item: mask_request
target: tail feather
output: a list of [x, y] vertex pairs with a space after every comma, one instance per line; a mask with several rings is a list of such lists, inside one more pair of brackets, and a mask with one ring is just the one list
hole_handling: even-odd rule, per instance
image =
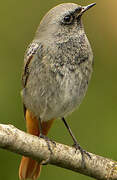
[[34, 175], [33, 176], [34, 180], [38, 178], [40, 175], [41, 170], [41, 166], [38, 162]]
[[[37, 161], [32, 159], [28, 157], [24, 157], [23, 155], [20, 165], [19, 172], [19, 176], [20, 180], [24, 180], [29, 179], [35, 180], [39, 177], [41, 168], [41, 166]], [[39, 136], [40, 132], [39, 131], [39, 124], [38, 119], [35, 118], [29, 110], [26, 110], [26, 120], [27, 132], [34, 135]], [[43, 122], [42, 125], [42, 132], [44, 135], [48, 135], [47, 134], [53, 122], [53, 120], [49, 120], [51, 121]]]
[[33, 180], [36, 180], [39, 176], [41, 167], [38, 163], [38, 162], [30, 158], [26, 157], [23, 156], [21, 162], [19, 170], [19, 176], [21, 180], [24, 180], [29, 178]]

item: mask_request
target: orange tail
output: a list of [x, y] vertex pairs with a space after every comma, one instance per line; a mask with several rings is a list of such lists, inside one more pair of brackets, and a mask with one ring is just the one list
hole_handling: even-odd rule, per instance
[[[41, 168], [41, 165], [36, 161], [30, 158], [26, 157], [23, 156], [20, 164], [19, 172], [19, 176], [20, 180], [30, 179], [35, 180], [39, 177]], [[39, 124], [38, 119], [35, 118], [29, 110], [26, 110], [26, 120], [27, 132], [33, 135], [39, 136], [40, 132], [39, 131]], [[42, 133], [46, 136], [52, 124], [54, 119], [53, 119], [51, 120], [50, 120], [46, 122], [42, 122]]]

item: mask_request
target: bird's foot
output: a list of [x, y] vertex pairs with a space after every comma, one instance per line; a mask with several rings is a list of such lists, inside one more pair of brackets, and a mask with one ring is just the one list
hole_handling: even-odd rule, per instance
[[84, 157], [85, 153], [88, 157], [89, 158], [91, 159], [91, 155], [85, 150], [77, 143], [76, 143], [72, 146], [75, 148], [75, 152], [78, 150], [81, 152], [82, 160], [81, 164], [84, 169], [85, 166], [85, 155]]
[[49, 152], [50, 150], [50, 155], [47, 159], [42, 161], [41, 164], [43, 165], [47, 165], [50, 161], [50, 157], [52, 154], [53, 153], [51, 147], [50, 146], [50, 142], [54, 145], [56, 146], [56, 143], [52, 140], [50, 139], [46, 136], [40, 133], [40, 136], [39, 137], [44, 139], [46, 141], [48, 148]]

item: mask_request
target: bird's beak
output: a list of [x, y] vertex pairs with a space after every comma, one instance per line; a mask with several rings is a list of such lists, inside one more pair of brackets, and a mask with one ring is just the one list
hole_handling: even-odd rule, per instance
[[96, 3], [92, 3], [92, 4], [86, 6], [82, 6], [81, 15], [86, 11], [95, 5], [96, 5]]

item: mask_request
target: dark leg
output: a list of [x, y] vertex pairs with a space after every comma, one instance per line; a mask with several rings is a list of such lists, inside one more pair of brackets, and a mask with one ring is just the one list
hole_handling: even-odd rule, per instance
[[39, 125], [40, 135], [42, 135], [42, 129], [41, 118], [39, 116]]
[[[42, 126], [41, 122], [41, 118], [39, 118], [39, 127], [40, 133], [39, 137], [44, 139], [46, 141], [48, 148], [49, 152], [50, 150], [50, 156], [52, 154], [52, 150], [50, 146], [50, 143], [49, 142], [53, 143], [55, 146], [55, 142], [49, 139], [47, 136], [43, 135]], [[50, 157], [47, 159], [42, 161], [41, 164], [44, 165], [48, 164]]]
[[41, 122], [41, 118], [39, 118], [39, 127], [40, 133], [39, 137], [45, 139], [47, 143], [48, 147], [48, 148], [52, 154], [52, 151], [50, 147], [49, 142], [54, 143], [52, 144], [56, 145], [54, 141], [50, 139], [46, 136], [43, 134], [42, 126]]
[[91, 158], [90, 154], [83, 149], [82, 148], [78, 142], [77, 141], [77, 140], [73, 134], [65, 119], [63, 116], [62, 120], [64, 123], [69, 132], [69, 133], [71, 136], [73, 140], [74, 144], [73, 146], [77, 149], [75, 150], [79, 149], [81, 153], [82, 157], [82, 166], [86, 165], [85, 164], [84, 154], [85, 154], [90, 158]]

